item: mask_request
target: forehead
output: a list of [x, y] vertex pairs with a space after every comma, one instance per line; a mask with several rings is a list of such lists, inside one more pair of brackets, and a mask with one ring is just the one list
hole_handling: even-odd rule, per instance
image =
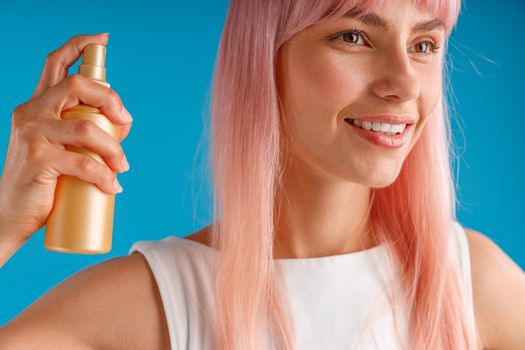
[[[343, 18], [356, 19], [360, 22], [369, 26], [378, 27], [382, 29], [387, 32], [391, 30], [394, 25], [389, 20], [374, 12], [370, 12], [366, 13], [358, 12], [360, 13], [348, 13], [343, 16]], [[430, 19], [421, 20], [413, 24], [411, 28], [411, 32], [426, 32], [437, 29], [445, 31], [445, 23], [437, 18], [428, 18]]]
[[377, 5], [366, 8], [355, 6], [341, 16], [342, 18], [353, 19], [357, 20], [362, 23], [369, 26], [378, 27], [387, 32], [394, 26], [393, 22], [399, 21], [400, 18], [410, 22], [414, 22], [410, 28], [412, 32], [418, 32], [429, 31], [437, 29], [445, 31], [446, 25], [441, 19], [435, 17], [425, 8], [423, 4], [418, 5], [412, 0], [401, 0], [397, 1], [385, 1]]

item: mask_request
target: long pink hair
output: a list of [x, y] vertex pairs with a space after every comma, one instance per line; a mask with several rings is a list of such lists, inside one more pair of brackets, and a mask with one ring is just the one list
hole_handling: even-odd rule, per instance
[[[273, 259], [274, 231], [279, 213], [281, 177], [285, 168], [284, 135], [280, 117], [282, 110], [276, 83], [276, 59], [280, 46], [298, 32], [313, 24], [334, 19], [355, 8], [367, 11], [381, 4], [382, 0], [231, 0], [219, 47], [212, 85], [210, 150], [213, 187], [213, 222], [209, 246], [221, 251], [215, 263], [214, 308], [210, 317], [212, 349], [263, 349], [265, 336], [278, 339], [283, 349], [295, 349], [296, 345], [286, 300], [282, 298], [284, 285], [282, 272]], [[388, 254], [394, 258], [400, 268], [409, 315], [409, 343], [411, 349], [478, 349], [479, 339], [474, 326], [469, 320], [454, 267], [447, 259], [447, 241], [456, 209], [456, 198], [449, 154], [452, 144], [447, 104], [442, 88], [439, 104], [404, 163], [398, 178], [390, 186], [372, 190], [369, 218], [378, 243], [388, 243]], [[447, 40], [460, 12], [460, 0], [415, 0], [416, 6], [423, 6], [446, 24]]]

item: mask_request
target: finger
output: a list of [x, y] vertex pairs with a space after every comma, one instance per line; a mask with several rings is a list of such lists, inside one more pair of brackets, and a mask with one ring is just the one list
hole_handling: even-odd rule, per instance
[[131, 116], [128, 117], [129, 114], [123, 105], [121, 99], [113, 89], [106, 87], [94, 82], [89, 79], [78, 74], [73, 74], [52, 88], [45, 92], [47, 103], [52, 109], [53, 115], [59, 117], [62, 111], [73, 107], [81, 103], [98, 108], [112, 123], [122, 125], [131, 123]]
[[51, 143], [61, 145], [71, 145], [75, 147], [84, 147], [94, 152], [102, 157], [106, 163], [116, 172], [123, 172], [128, 170], [127, 165], [127, 160], [121, 146], [112, 136], [90, 120], [47, 120], [42, 127], [42, 133]]
[[121, 142], [126, 138], [130, 131], [131, 125], [133, 124], [129, 123], [128, 124], [120, 125], [120, 138], [119, 142]]
[[116, 176], [107, 166], [102, 164], [98, 161], [87, 155], [81, 153], [50, 147], [49, 161], [48, 164], [50, 165], [56, 176], [63, 174], [77, 177], [87, 182], [95, 184], [101, 190], [110, 194], [116, 194], [118, 191], [114, 184], [115, 180], [117, 180]]
[[100, 33], [102, 34], [88, 35], [77, 35], [73, 37], [62, 46], [49, 54], [48, 54], [40, 79], [34, 92], [32, 98], [41, 95], [44, 91], [60, 82], [67, 77], [69, 67], [77, 61], [86, 45], [92, 43], [107, 45], [108, 37], [106, 33]]

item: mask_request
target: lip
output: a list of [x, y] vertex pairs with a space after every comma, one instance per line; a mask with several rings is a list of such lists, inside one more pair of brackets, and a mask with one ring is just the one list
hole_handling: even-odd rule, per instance
[[360, 116], [348, 116], [347, 118], [362, 120], [372, 121], [379, 122], [383, 122], [391, 124], [414, 124], [416, 120], [410, 115], [396, 115], [384, 114], [382, 115]]
[[375, 132], [371, 130], [369, 131], [353, 125], [349, 120], [345, 119], [345, 124], [349, 125], [353, 131], [357, 133], [359, 136], [375, 145], [380, 146], [387, 149], [396, 149], [401, 147], [407, 143], [411, 129], [413, 126], [413, 124], [407, 124], [405, 128], [401, 134], [397, 135], [386, 135]]

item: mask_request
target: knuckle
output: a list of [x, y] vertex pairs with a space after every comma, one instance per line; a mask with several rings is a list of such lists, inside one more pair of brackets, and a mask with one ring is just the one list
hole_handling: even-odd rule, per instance
[[112, 184], [115, 177], [115, 176], [108, 168], [104, 166], [104, 170], [98, 173], [98, 181], [102, 187], [106, 187], [113, 188]]
[[39, 128], [36, 122], [32, 121], [25, 121], [27, 122], [22, 122], [18, 125], [18, 129], [17, 132], [20, 137], [25, 140], [30, 140], [35, 139], [36, 136], [39, 130]]
[[55, 50], [47, 54], [46, 58], [46, 62], [54, 62], [56, 59], [57, 55], [57, 51]]
[[116, 146], [114, 149], [114, 158], [118, 165], [120, 166], [120, 163], [124, 156], [124, 154], [123, 150], [120, 146], [116, 145]]
[[14, 126], [15, 125], [19, 125], [22, 120], [23, 120], [25, 105], [27, 103], [23, 103], [15, 107], [12, 113], [11, 120]]
[[27, 159], [29, 163], [33, 166], [46, 163], [45, 162], [46, 154], [45, 150], [41, 144], [34, 142], [29, 144], [28, 149], [28, 154]]
[[84, 155], [80, 155], [78, 158], [78, 166], [81, 170], [82, 171], [88, 173], [94, 173], [95, 168], [97, 164], [94, 164], [95, 160], [94, 160], [89, 156]]
[[74, 90], [79, 89], [83, 82], [83, 78], [80, 74], [76, 73], [71, 75], [66, 80], [68, 85]]
[[75, 46], [76, 43], [81, 39], [81, 35], [77, 34], [72, 36], [65, 42], [64, 46]]
[[83, 34], [75, 34], [77, 35], [73, 35], [69, 41], [71, 43], [75, 43], [83, 39], [84, 36], [85, 38], [85, 35]]
[[78, 121], [75, 126], [75, 130], [76, 134], [82, 137], [88, 137], [93, 134], [95, 130], [94, 131], [95, 125], [89, 120], [84, 120], [84, 119]]
[[121, 104], [121, 100], [118, 94], [113, 89], [109, 88], [108, 89], [108, 97], [110, 100], [111, 101], [116, 104], [119, 105]]
[[114, 174], [109, 171], [107, 171], [105, 177], [106, 177], [105, 182], [108, 184], [109, 188], [113, 189], [113, 183], [116, 177]]

